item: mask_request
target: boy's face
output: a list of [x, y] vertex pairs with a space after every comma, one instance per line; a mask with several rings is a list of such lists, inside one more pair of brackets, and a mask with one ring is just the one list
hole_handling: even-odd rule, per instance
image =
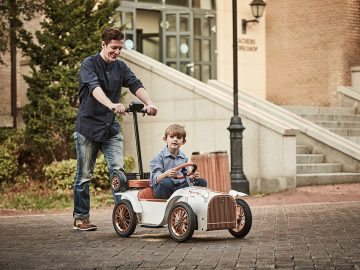
[[107, 62], [115, 61], [120, 54], [120, 52], [124, 45], [124, 40], [111, 40], [106, 46], [105, 42], [102, 42], [102, 48], [104, 59]]
[[172, 152], [179, 150], [182, 145], [185, 144], [185, 139], [182, 137], [175, 135], [169, 134], [171, 135], [167, 135], [167, 137], [163, 139], [167, 144], [169, 151]]

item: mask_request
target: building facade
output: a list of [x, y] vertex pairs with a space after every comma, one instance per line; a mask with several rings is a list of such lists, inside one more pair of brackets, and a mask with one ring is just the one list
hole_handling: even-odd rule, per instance
[[[318, 2], [293, 0], [267, 0], [265, 14], [258, 23], [248, 23], [246, 34], [242, 33], [241, 25], [242, 19], [253, 20], [249, 4], [252, 0], [238, 1], [237, 23], [238, 27], [238, 76], [239, 90], [280, 105], [309, 105], [336, 106], [338, 102], [336, 87], [340, 85], [351, 85], [351, 68], [360, 65], [360, 4], [358, 0], [326, 0]], [[232, 85], [233, 81], [232, 1], [208, 0], [122, 0], [114, 18], [117, 25], [125, 25], [126, 48], [137, 51], [206, 83], [209, 79], [216, 79]], [[11, 126], [10, 57], [5, 55], [6, 64], [0, 66], [0, 126]], [[23, 107], [26, 102], [26, 86], [21, 76], [29, 71], [25, 61], [18, 52], [17, 86], [17, 109]], [[39, 28], [39, 19], [29, 23], [28, 28], [34, 31]]]
[[266, 11], [266, 99], [277, 104], [300, 105], [334, 106], [338, 105], [338, 95], [336, 88], [340, 85], [351, 85], [351, 68], [360, 64], [360, 3], [356, 0], [341, 0], [303, 1], [269, 0]]

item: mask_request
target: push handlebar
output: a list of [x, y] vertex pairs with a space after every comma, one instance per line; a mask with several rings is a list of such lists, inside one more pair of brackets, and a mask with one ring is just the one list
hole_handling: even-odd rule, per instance
[[144, 104], [137, 102], [131, 102], [127, 108], [126, 107], [125, 112], [131, 112], [135, 113], [133, 112], [142, 113], [146, 113], [146, 109], [144, 108]]

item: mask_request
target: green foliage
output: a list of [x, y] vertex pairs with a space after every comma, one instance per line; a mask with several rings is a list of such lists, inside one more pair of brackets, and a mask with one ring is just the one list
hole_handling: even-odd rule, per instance
[[[64, 160], [60, 162], [54, 162], [44, 167], [44, 172], [45, 176], [48, 181], [50, 187], [54, 189], [65, 190], [72, 190], [73, 186], [74, 178], [76, 170], [76, 160], [72, 159]], [[92, 181], [93, 186], [96, 190], [107, 189], [110, 187], [108, 169], [104, 156], [100, 155], [97, 159]], [[135, 162], [133, 157], [127, 156], [124, 159], [124, 170], [127, 172], [131, 172], [135, 166]]]
[[[19, 33], [26, 33], [24, 27], [24, 21], [29, 21], [37, 11], [38, 12], [41, 8], [43, 0], [23, 0], [19, 1], [9, 0], [1, 0], [0, 5], [0, 63], [4, 63], [1, 54], [5, 54], [8, 50], [8, 47], [10, 43], [10, 36], [14, 37], [11, 42], [15, 41], [15, 45], [18, 44], [17, 37], [22, 35]], [[13, 33], [12, 30], [16, 30]], [[12, 24], [14, 27], [11, 28]]]
[[26, 171], [26, 167], [22, 161], [22, 153], [27, 152], [24, 151], [25, 147], [24, 140], [24, 133], [20, 130], [12, 130], [2, 129], [0, 132], [0, 189], [2, 189], [8, 184], [15, 183], [15, 176], [19, 173], [25, 179]]
[[21, 46], [24, 53], [30, 60], [31, 75], [24, 77], [29, 86], [28, 91], [29, 104], [24, 107], [24, 117], [26, 124], [25, 134], [28, 141], [32, 144], [35, 154], [42, 157], [45, 164], [55, 160], [74, 158], [74, 145], [72, 136], [75, 124], [77, 107], [78, 75], [81, 60], [99, 51], [102, 31], [114, 23], [110, 19], [119, 4], [118, 0], [114, 1], [106, 0], [97, 6], [97, 0], [65, 0], [61, 1], [55, 0], [43, 0], [42, 12], [45, 18], [41, 25], [41, 31], [36, 32], [36, 43], [28, 33], [23, 33]]
[[1, 200], [0, 204], [0, 208], [12, 209], [25, 210], [42, 210], [61, 209], [65, 209], [70, 207], [73, 201], [71, 197], [68, 193], [60, 191], [56, 191], [51, 193], [42, 192], [31, 190], [25, 190], [21, 193], [17, 193], [1, 194], [0, 196]]
[[17, 159], [16, 155], [14, 155], [13, 150], [8, 148], [5, 146], [1, 145], [0, 148], [0, 180], [1, 186], [3, 186], [11, 180], [17, 173], [18, 172]]

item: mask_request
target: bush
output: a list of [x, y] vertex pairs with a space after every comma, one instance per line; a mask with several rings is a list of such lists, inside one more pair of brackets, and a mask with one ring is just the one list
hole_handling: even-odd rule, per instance
[[[22, 176], [26, 176], [26, 170], [27, 166], [22, 162], [21, 158], [21, 154], [23, 150], [24, 146], [24, 135], [23, 131], [19, 130], [15, 130], [1, 129], [0, 132], [0, 189], [4, 188], [8, 184], [12, 184], [16, 182], [16, 177], [18, 174]], [[25, 173], [21, 171], [25, 169]]]
[[12, 150], [5, 146], [6, 145], [1, 145], [0, 148], [0, 182], [2, 187], [6, 184], [10, 182], [13, 182], [13, 180], [18, 171], [18, 168], [17, 157]]
[[[48, 181], [49, 186], [54, 189], [67, 190], [72, 190], [73, 186], [74, 178], [76, 170], [76, 159], [70, 159], [68, 160], [64, 160], [60, 162], [54, 162], [48, 165], [44, 165], [44, 174]], [[110, 184], [107, 165], [104, 156], [100, 155], [97, 159], [94, 173], [93, 178], [91, 182], [96, 190], [109, 188]], [[131, 172], [135, 166], [135, 162], [133, 158], [129, 156], [125, 156], [124, 161], [124, 166], [125, 172]]]

